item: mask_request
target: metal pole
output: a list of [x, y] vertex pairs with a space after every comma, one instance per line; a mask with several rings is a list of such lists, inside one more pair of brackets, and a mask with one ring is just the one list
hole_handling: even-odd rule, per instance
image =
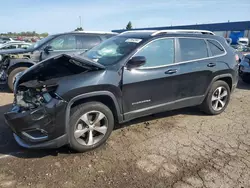
[[81, 18], [81, 16], [79, 16], [80, 23], [80, 27], [82, 27]]

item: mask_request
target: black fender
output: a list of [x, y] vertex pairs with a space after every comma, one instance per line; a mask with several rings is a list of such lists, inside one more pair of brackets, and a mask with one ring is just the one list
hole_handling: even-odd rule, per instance
[[10, 59], [9, 65], [7, 70], [7, 74], [9, 75], [11, 71], [18, 67], [30, 67], [34, 65], [35, 64], [37, 64], [29, 59]]
[[218, 80], [222, 79], [223, 78], [231, 78], [232, 82], [232, 86], [233, 84], [233, 78], [232, 74], [228, 74], [230, 73], [226, 74], [222, 74], [214, 77], [209, 85], [209, 87], [208, 87], [204, 96], [204, 100], [212, 86], [212, 84]]
[[66, 131], [70, 130], [69, 129], [69, 122], [71, 106], [77, 101], [82, 99], [86, 99], [90, 97], [107, 96], [111, 98], [114, 103], [116, 112], [117, 114], [117, 118], [120, 123], [123, 122], [123, 116], [121, 112], [121, 109], [117, 100], [114, 94], [109, 91], [95, 91], [97, 92], [92, 92], [83, 94], [76, 96], [69, 101], [66, 108], [65, 119]]

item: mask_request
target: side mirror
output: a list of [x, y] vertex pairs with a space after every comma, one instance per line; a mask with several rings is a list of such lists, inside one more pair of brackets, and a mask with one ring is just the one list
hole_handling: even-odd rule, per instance
[[52, 46], [46, 46], [44, 49], [45, 53], [49, 54], [49, 52], [53, 51], [52, 48]]
[[139, 67], [145, 64], [146, 62], [146, 58], [143, 56], [136, 56], [134, 57], [128, 61], [127, 66], [128, 69], [131, 69]]

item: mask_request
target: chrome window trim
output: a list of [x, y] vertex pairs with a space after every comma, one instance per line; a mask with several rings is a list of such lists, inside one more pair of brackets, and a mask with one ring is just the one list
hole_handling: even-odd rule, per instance
[[[209, 38], [190, 37], [162, 37], [153, 40], [147, 43], [143, 46], [139, 48], [138, 49], [132, 56], [130, 59], [134, 57], [138, 52], [144, 48], [149, 44], [155, 41], [163, 39], [169, 39], [174, 38], [175, 42], [175, 49], [176, 47], [176, 39], [184, 38], [195, 39], [200, 39], [204, 40], [207, 45], [207, 40], [213, 40], [219, 43], [222, 47], [224, 51], [224, 53], [219, 55], [207, 57], [205, 58], [196, 59], [187, 61], [176, 62], [172, 64], [157, 66], [152, 67], [148, 67], [136, 68], [136, 70], [142, 70], [149, 69], [162, 68], [170, 66], [183, 64], [192, 62], [204, 60], [211, 59], [218, 57], [221, 57], [226, 55], [227, 53], [226, 49], [224, 47], [218, 40]], [[175, 51], [174, 49], [175, 53], [176, 53], [176, 48]], [[209, 47], [208, 44], [207, 47]]]
[[204, 34], [202, 33], [206, 34], [215, 35], [212, 31], [206, 30], [194, 30], [182, 29], [178, 29], [174, 30], [168, 29], [170, 30], [161, 30], [157, 31], [152, 34], [151, 35], [151, 36], [155, 36], [161, 33], [176, 33], [191, 34]]
[[[50, 52], [69, 52], [78, 50], [82, 50], [80, 49], [67, 49], [69, 50], [66, 49], [64, 50], [54, 50]], [[84, 50], [84, 49], [83, 48], [83, 50]]]

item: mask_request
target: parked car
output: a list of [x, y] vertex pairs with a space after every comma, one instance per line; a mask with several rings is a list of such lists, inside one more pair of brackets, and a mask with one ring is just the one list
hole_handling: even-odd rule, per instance
[[237, 51], [239, 51], [243, 56], [249, 54], [250, 54], [250, 47], [242, 45], [240, 45], [237, 47]]
[[249, 39], [246, 37], [242, 37], [238, 39], [237, 43], [242, 46], [248, 46], [249, 44]]
[[0, 45], [0, 50], [16, 49], [18, 48], [25, 49], [29, 48], [32, 44], [33, 43], [29, 43], [16, 41], [14, 42], [8, 42]]
[[84, 52], [100, 43], [105, 40], [115, 35], [115, 33], [109, 32], [91, 32], [85, 31], [83, 32], [74, 32], [51, 35], [39, 41], [29, 48], [25, 49], [1, 50], [0, 53], [0, 81], [7, 82], [10, 89], [13, 90], [13, 80], [16, 74], [25, 70], [35, 64], [52, 56], [64, 53], [71, 54], [79, 54]]
[[250, 54], [246, 54], [248, 55], [245, 55], [243, 59], [241, 60], [240, 65], [239, 74], [242, 80], [247, 83], [250, 83]]
[[132, 31], [123, 33], [109, 39], [81, 55], [67, 55], [63, 54], [46, 60], [17, 75], [14, 85], [15, 97], [12, 110], [5, 114], [6, 121], [13, 131], [18, 144], [27, 148], [56, 148], [67, 144], [73, 149], [79, 152], [91, 150], [103, 144], [109, 137], [116, 123], [122, 123], [143, 116], [165, 111], [191, 106], [200, 106], [202, 110], [208, 114], [215, 115], [222, 113], [228, 105], [231, 93], [235, 89], [238, 79], [238, 73], [239, 65], [238, 58], [233, 49], [229, 46], [224, 38], [215, 35], [208, 31], [168, 31]]
[[0, 44], [6, 43], [7, 42], [14, 41], [12, 38], [8, 37], [0, 37]]

